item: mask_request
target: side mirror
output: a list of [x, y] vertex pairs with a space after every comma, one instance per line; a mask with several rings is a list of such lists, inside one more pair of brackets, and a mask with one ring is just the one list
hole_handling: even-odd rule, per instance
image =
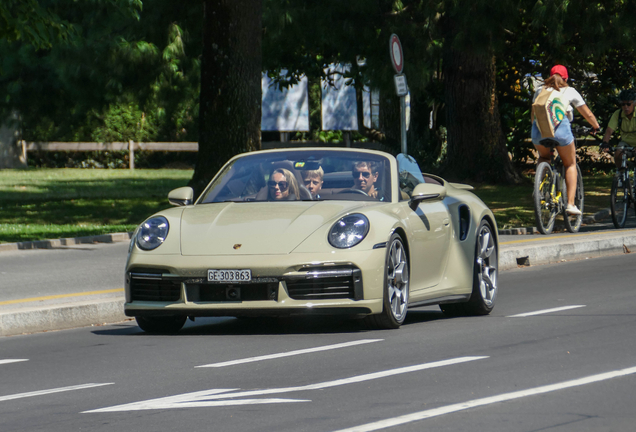
[[443, 200], [446, 196], [446, 187], [442, 185], [433, 184], [425, 183], [421, 183], [416, 185], [411, 195], [411, 199], [409, 201], [409, 207], [414, 210], [416, 209], [419, 204], [423, 201], [432, 200]]
[[182, 187], [173, 190], [169, 192], [168, 197], [170, 204], [177, 206], [185, 206], [193, 204], [193, 199], [194, 195], [192, 187]]

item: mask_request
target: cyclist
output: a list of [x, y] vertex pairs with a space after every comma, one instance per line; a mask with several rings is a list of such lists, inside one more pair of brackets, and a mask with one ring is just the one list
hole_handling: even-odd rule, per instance
[[[606, 152], [609, 151], [609, 142], [612, 135], [616, 130], [620, 133], [621, 139], [618, 147], [629, 146], [636, 146], [636, 116], [634, 116], [634, 111], [636, 99], [636, 91], [629, 89], [625, 89], [619, 93], [620, 104], [621, 108], [614, 112], [609, 122], [604, 135], [601, 149]], [[617, 149], [614, 157], [617, 168], [617, 174], [620, 167], [622, 151]]]
[[[566, 103], [566, 115], [557, 128], [553, 139], [560, 144], [556, 148], [565, 168], [565, 175], [568, 203], [565, 211], [571, 215], [580, 215], [581, 212], [574, 203], [577, 182], [576, 151], [570, 124], [573, 119], [573, 106], [577, 108], [578, 112], [589, 122], [595, 131], [601, 129], [594, 115], [578, 92], [567, 84], [568, 74], [566, 67], [562, 65], [555, 65], [550, 72], [550, 77], [545, 80], [543, 86], [536, 90], [533, 101], [537, 98], [543, 87], [560, 92], [560, 99]], [[538, 128], [534, 108], [531, 115], [533, 123], [531, 137], [534, 145], [539, 154], [538, 163], [551, 161], [551, 152], [549, 148], [541, 144], [543, 138]]]

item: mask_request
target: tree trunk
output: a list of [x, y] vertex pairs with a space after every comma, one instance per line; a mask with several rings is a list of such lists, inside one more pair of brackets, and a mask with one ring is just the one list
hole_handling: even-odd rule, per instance
[[452, 40], [447, 39], [444, 45], [443, 67], [445, 79], [445, 94], [448, 137], [446, 164], [443, 171], [444, 175], [459, 180], [471, 180], [479, 182], [518, 183], [523, 180], [510, 160], [501, 127], [495, 83], [496, 74], [494, 53], [452, 49]]
[[25, 168], [27, 165], [26, 157], [22, 152], [22, 148], [19, 143], [20, 138], [19, 117], [18, 113], [14, 111], [4, 119], [0, 117], [0, 169], [11, 168]]
[[198, 196], [220, 167], [230, 158], [239, 153], [260, 149], [261, 100], [262, 36], [262, 0], [204, 0], [204, 22], [201, 73], [199, 149], [193, 177], [189, 183]]

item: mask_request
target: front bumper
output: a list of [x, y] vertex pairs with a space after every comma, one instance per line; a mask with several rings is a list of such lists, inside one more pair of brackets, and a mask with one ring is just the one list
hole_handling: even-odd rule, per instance
[[[385, 250], [376, 250], [352, 253], [348, 258], [355, 258], [356, 264], [351, 261], [337, 260], [330, 254], [322, 259], [307, 259], [309, 254], [293, 254], [278, 256], [254, 256], [230, 257], [224, 256], [194, 257], [155, 255], [144, 253], [133, 253], [127, 266], [125, 315], [129, 316], [176, 315], [199, 316], [280, 316], [316, 314], [325, 315], [347, 315], [360, 316], [382, 312], [383, 299]], [[207, 269], [247, 269], [252, 270], [252, 281], [248, 283], [211, 283], [207, 281]]]

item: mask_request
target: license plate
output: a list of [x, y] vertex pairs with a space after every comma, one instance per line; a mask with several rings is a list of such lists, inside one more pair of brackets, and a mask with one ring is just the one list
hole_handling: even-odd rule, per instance
[[247, 282], [251, 281], [251, 270], [247, 269], [237, 270], [227, 270], [210, 269], [208, 272], [208, 282]]

